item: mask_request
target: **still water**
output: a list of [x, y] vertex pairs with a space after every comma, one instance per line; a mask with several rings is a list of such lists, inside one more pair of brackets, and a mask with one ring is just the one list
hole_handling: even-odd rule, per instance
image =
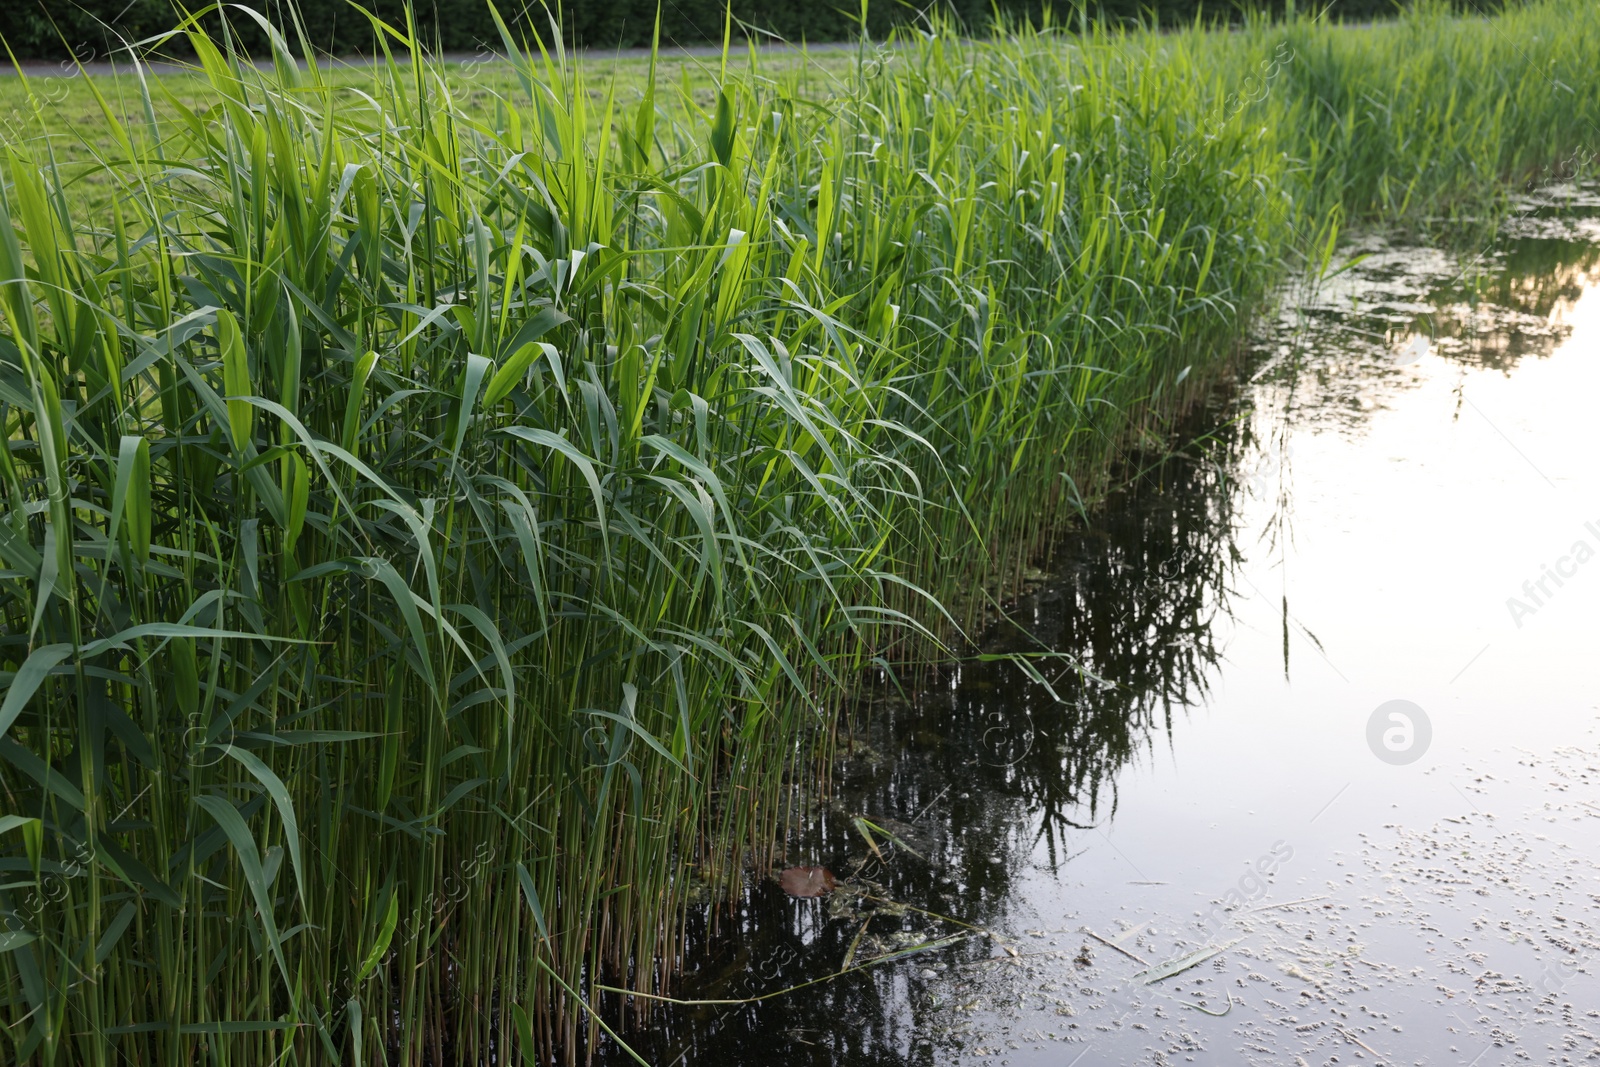
[[833, 800], [795, 829], [787, 862], [827, 865], [843, 883], [830, 898], [795, 900], [759, 877], [729, 912], [690, 917], [698, 946], [678, 993], [691, 998], [750, 999], [900, 951], [883, 964], [757, 1003], [669, 1007], [630, 1039], [651, 1064], [997, 1064], [1093, 1067], [1100, 1064], [1576, 1064], [1600, 1061], [1600, 318], [1600, 199], [1567, 188], [1528, 201], [1492, 246], [1460, 256], [1366, 239], [1346, 251], [1360, 261], [1259, 326], [1241, 382], [1188, 419], [1175, 456], [1126, 458], [1139, 477], [1054, 553], [1044, 580], [985, 649], [1026, 659], [966, 663], [907, 693], [880, 692], [843, 756]]

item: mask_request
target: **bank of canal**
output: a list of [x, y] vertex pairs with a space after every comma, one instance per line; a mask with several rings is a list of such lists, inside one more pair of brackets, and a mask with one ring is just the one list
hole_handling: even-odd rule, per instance
[[635, 1041], [651, 1064], [1335, 1064], [1580, 1064], [1600, 1055], [1600, 722], [1600, 466], [1593, 411], [1600, 388], [1600, 197], [1558, 188], [1529, 201], [1478, 256], [1364, 240], [1347, 254], [1366, 257], [1262, 326], [1246, 378], [1189, 422], [1186, 447], [1164, 461], [1127, 457], [1138, 478], [1057, 551], [1045, 581], [986, 650], [1026, 658], [968, 662], [905, 698], [879, 692], [842, 760], [834, 801], [794, 830], [787, 861], [828, 866], [842, 882], [830, 897], [799, 900], [759, 877], [728, 913], [697, 913], [683, 997], [734, 1000], [774, 992], [888, 954], [933, 947], [759, 1003], [666, 1007]]

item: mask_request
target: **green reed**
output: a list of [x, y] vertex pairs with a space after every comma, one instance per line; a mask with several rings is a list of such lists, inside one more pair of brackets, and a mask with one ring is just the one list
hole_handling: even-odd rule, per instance
[[[1229, 363], [1239, 329], [1286, 272], [1326, 269], [1342, 218], [1403, 220], [1479, 210], [1501, 187], [1581, 148], [1595, 121], [1600, 14], [1578, 0], [1544, 0], [1485, 24], [1426, 9], [1391, 26], [1346, 30], [1314, 22], [1076, 37], [1027, 30], [975, 44], [939, 24], [860, 51], [849, 71], [724, 52], [706, 93], [650, 70], [635, 81], [507, 37], [521, 89], [465, 106], [441, 64], [406, 59], [410, 29], [373, 24], [385, 57], [363, 76], [294, 64], [281, 37], [265, 71], [192, 26], [181, 34], [197, 60], [181, 97], [148, 70], [90, 82], [105, 126], [63, 130], [30, 90], [31, 126], [7, 135], [0, 196], [0, 667], [0, 1009], [11, 1061], [46, 1064], [470, 1063], [574, 1054], [621, 1005], [595, 985], [667, 986], [689, 897], [733, 888], [776, 839], [786, 785], [822, 774], [840, 700], [864, 669], [913, 663], [976, 625], [1062, 523], [1101, 489], [1123, 443], [1151, 433]], [[68, 139], [86, 166], [56, 162]]]

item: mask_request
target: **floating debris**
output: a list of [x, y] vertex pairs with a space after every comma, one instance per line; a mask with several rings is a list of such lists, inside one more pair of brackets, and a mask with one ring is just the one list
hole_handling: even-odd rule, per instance
[[785, 869], [780, 875], [779, 883], [784, 892], [793, 897], [804, 898], [820, 897], [833, 892], [837, 884], [835, 875], [824, 866], [804, 866]]
[[1137, 973], [1133, 977], [1148, 985], [1156, 983], [1175, 976], [1216, 956], [1230, 947], [1241, 942], [1244, 938], [1236, 938], [1222, 945], [1203, 949], [1169, 961], [1149, 970]]

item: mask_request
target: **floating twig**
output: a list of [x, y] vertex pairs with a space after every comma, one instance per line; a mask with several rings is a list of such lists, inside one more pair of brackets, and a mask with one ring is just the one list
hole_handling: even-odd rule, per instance
[[1305, 903], [1329, 899], [1330, 894], [1324, 894], [1299, 899], [1278, 904], [1272, 904], [1253, 909], [1245, 914], [1254, 914], [1271, 910], [1285, 908]]
[[1361, 1040], [1351, 1032], [1341, 1027], [1334, 1028], [1351, 1042], [1362, 1048], [1375, 1057], [1382, 1063], [1386, 1061], [1386, 1057], [1379, 1053]]
[[1148, 963], [1140, 957], [1096, 933], [1085, 926], [1081, 931], [1094, 939], [1142, 965], [1148, 967]]

